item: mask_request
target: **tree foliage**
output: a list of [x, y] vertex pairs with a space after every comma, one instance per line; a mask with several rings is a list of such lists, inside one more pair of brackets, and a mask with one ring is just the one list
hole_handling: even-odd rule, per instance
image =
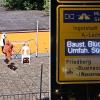
[[44, 8], [47, 12], [49, 9], [50, 5], [49, 2], [50, 4], [49, 0], [44, 0]]
[[39, 10], [43, 10], [47, 8], [47, 4], [45, 4], [46, 0], [5, 0], [5, 6], [9, 8], [10, 9], [16, 9], [29, 10], [37, 10], [35, 9]]

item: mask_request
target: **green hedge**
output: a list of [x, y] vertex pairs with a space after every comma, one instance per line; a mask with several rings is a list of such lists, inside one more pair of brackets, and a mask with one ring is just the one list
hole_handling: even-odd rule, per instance
[[49, 11], [50, 3], [49, 5], [49, 0], [44, 0], [44, 9], [47, 11]]
[[5, 0], [5, 1], [4, 5], [10, 9], [15, 9], [28, 10], [37, 10], [35, 9], [40, 10], [48, 9], [49, 7], [47, 6], [50, 6], [45, 3], [47, 1], [45, 0]]

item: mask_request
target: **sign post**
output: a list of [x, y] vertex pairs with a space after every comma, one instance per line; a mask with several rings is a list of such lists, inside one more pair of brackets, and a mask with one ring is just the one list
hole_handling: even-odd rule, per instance
[[82, 7], [78, 5], [79, 6], [67, 6], [61, 5], [63, 6], [58, 6], [57, 11], [57, 36], [56, 34], [57, 39], [56, 44], [57, 51], [56, 64], [56, 81], [60, 84], [64, 84], [91, 83], [100, 83], [100, 8], [97, 6], [82, 6]]

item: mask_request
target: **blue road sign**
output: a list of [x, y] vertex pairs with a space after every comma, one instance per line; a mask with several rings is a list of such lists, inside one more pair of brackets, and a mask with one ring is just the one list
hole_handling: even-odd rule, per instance
[[69, 10], [64, 10], [64, 23], [88, 23], [86, 22], [90, 23], [97, 22], [95, 23], [100, 22], [100, 10], [73, 10], [67, 11]]
[[93, 55], [99, 55], [100, 57], [100, 39], [66, 39], [65, 42], [65, 56], [79, 56], [77, 55], [81, 56], [84, 55], [82, 56]]

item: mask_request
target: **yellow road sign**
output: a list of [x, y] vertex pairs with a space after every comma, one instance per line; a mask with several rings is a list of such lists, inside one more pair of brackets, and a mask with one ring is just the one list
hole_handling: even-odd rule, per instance
[[85, 83], [95, 83], [100, 82], [100, 7], [96, 6], [89, 6], [89, 4], [87, 8], [87, 6], [67, 6], [61, 5], [63, 6], [58, 6], [57, 11], [57, 33], [56, 38], [57, 36], [56, 46], [57, 50], [56, 65], [56, 79], [59, 84], [66, 84]]
[[74, 3], [72, 2], [77, 3], [100, 3], [100, 0], [56, 0], [60, 3]]

